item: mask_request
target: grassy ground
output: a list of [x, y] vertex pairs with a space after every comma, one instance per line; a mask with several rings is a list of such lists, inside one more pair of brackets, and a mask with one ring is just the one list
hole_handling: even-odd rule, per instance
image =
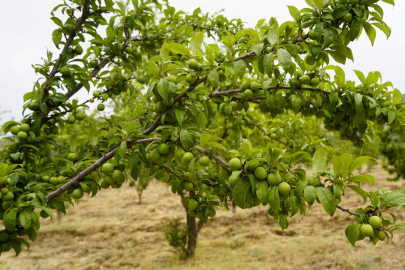
[[[320, 205], [314, 206], [300, 222], [294, 218], [290, 219], [290, 227], [284, 233], [275, 222], [266, 220], [264, 207], [246, 210], [237, 209], [236, 214], [219, 210], [217, 216], [209, 221], [201, 230], [195, 259], [187, 262], [179, 261], [172, 252], [159, 229], [165, 218], [171, 218], [185, 215], [178, 196], [171, 194], [167, 186], [154, 181], [143, 195], [143, 204], [139, 206], [136, 189], [127, 187], [117, 190], [102, 190], [95, 198], [85, 198], [77, 207], [68, 209], [68, 214], [59, 225], [56, 219], [52, 221], [43, 221], [37, 240], [28, 251], [24, 250], [16, 260], [11, 252], [0, 257], [0, 269], [56, 269], [60, 270], [103, 269], [231, 269], [365, 269], [405, 269], [404, 232], [398, 231], [390, 243], [380, 243], [375, 247], [364, 241], [352, 247], [344, 235], [344, 228], [352, 222], [348, 215], [338, 210], [333, 218], [329, 218]], [[391, 183], [384, 180], [387, 176], [381, 168], [375, 167], [371, 172], [376, 178], [376, 185], [373, 190], [388, 186], [392, 189], [405, 187], [405, 181]], [[361, 198], [349, 191], [340, 205], [354, 209], [362, 204]], [[405, 210], [397, 209], [399, 222], [405, 223]]]

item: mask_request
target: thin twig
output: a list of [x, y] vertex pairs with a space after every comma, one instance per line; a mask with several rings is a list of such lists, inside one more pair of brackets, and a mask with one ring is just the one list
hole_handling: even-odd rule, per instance
[[351, 215], [353, 215], [358, 217], [362, 216], [360, 214], [353, 212], [348, 209], [346, 209], [338, 205], [335, 207], [341, 210], [341, 211], [349, 213]]

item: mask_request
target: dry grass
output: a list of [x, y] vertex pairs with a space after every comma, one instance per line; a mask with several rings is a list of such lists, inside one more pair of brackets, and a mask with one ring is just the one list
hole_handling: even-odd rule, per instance
[[[25, 250], [15, 259], [11, 252], [0, 257], [0, 269], [56, 269], [60, 270], [103, 269], [239, 269], [374, 269], [405, 269], [405, 251], [403, 242], [405, 233], [399, 231], [390, 243], [380, 243], [375, 247], [363, 241], [353, 248], [345, 238], [344, 229], [351, 221], [347, 214], [339, 211], [333, 218], [329, 218], [320, 205], [315, 205], [299, 223], [295, 218], [290, 219], [290, 228], [283, 233], [275, 222], [266, 220], [264, 206], [246, 210], [238, 209], [236, 213], [221, 211], [203, 227], [200, 233], [196, 259], [186, 262], [178, 261], [175, 255], [167, 250], [170, 248], [158, 228], [165, 219], [185, 215], [178, 196], [172, 195], [166, 185], [154, 181], [144, 193], [144, 204], [139, 206], [135, 189], [127, 187], [120, 190], [103, 190], [94, 199], [86, 198], [77, 207], [68, 209], [68, 214], [59, 226], [56, 220], [43, 222], [37, 241], [33, 243], [30, 251]], [[405, 182], [390, 183], [383, 180], [388, 176], [378, 166], [371, 171], [376, 178], [376, 189], [388, 186], [392, 189], [405, 187]], [[354, 209], [361, 204], [361, 199], [349, 191], [340, 205]], [[405, 223], [405, 211], [397, 208], [400, 213], [397, 219]]]

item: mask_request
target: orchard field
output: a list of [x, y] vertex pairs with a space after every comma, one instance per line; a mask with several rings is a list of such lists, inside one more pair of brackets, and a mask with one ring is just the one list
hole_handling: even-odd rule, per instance
[[[184, 210], [180, 203], [178, 195], [173, 195], [165, 184], [154, 180], [144, 192], [143, 204], [139, 205], [135, 189], [127, 187], [117, 190], [104, 190], [94, 198], [86, 198], [65, 217], [59, 226], [56, 220], [43, 222], [35, 248], [19, 255], [18, 261], [11, 260], [15, 255], [11, 253], [1, 256], [0, 268], [12, 270], [31, 269], [44, 270], [57, 268], [61, 270], [122, 269], [202, 269], [206, 270], [217, 269], [349, 269], [405, 269], [404, 231], [399, 231], [390, 242], [374, 246], [366, 242], [358, 242], [354, 248], [347, 240], [342, 229], [352, 222], [347, 213], [337, 212], [333, 218], [323, 215], [322, 205], [314, 205], [310, 215], [303, 217], [301, 223], [293, 219], [288, 229], [282, 232], [276, 221], [265, 219], [266, 206], [245, 210], [237, 208], [236, 213], [221, 211], [205, 225], [200, 231], [196, 257], [190, 261], [180, 261], [170, 248], [159, 229], [166, 218], [184, 217]], [[404, 188], [405, 182], [386, 182], [387, 173], [379, 166], [374, 166], [370, 172], [376, 177], [376, 188], [390, 187], [391, 189]], [[363, 202], [351, 191], [344, 201], [344, 205], [354, 209]], [[405, 212], [396, 217], [400, 220], [405, 220]]]
[[352, 81], [343, 68], [348, 60], [355, 61], [351, 45], [364, 36], [373, 46], [378, 34], [390, 38], [392, 30], [384, 20], [384, 10], [395, 5], [394, 0], [305, 0], [306, 8], [287, 6], [292, 20], [283, 22], [275, 17], [261, 18], [253, 28], [248, 28], [242, 19], [228, 19], [220, 13], [206, 14], [199, 8], [188, 14], [164, 1], [152, 0], [63, 0], [52, 11], [52, 41], [59, 53], [48, 52], [42, 63], [31, 65], [39, 79], [20, 97], [24, 100], [21, 119], [6, 119], [0, 131], [0, 269], [379, 269], [404, 269], [405, 189], [405, 104], [402, 93], [378, 71], [353, 71], [358, 79]]

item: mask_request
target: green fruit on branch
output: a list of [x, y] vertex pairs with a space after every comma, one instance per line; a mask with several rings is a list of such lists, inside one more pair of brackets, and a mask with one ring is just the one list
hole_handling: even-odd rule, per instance
[[249, 88], [253, 91], [257, 91], [259, 88], [259, 84], [257, 82], [253, 82], [251, 83]]
[[313, 186], [317, 185], [319, 182], [317, 178], [313, 176], [312, 176], [308, 178], [308, 185], [312, 185]]
[[234, 158], [229, 161], [229, 167], [232, 171], [239, 170], [242, 168], [242, 164], [240, 159], [236, 158]]
[[72, 124], [74, 124], [76, 121], [76, 119], [74, 115], [69, 115], [67, 119], [67, 123]]
[[7, 192], [7, 193], [3, 195], [2, 199], [5, 203], [6, 202], [14, 200], [14, 194], [10, 191]]
[[110, 184], [109, 184], [103, 180], [103, 182], [102, 180], [100, 184], [101, 188], [106, 189], [108, 189], [110, 186]]
[[49, 182], [50, 178], [49, 176], [45, 175], [43, 176], [41, 177], [43, 178], [41, 178], [43, 182]]
[[125, 180], [125, 176], [124, 175], [121, 171], [117, 170], [114, 170], [111, 175], [111, 177], [114, 181], [118, 183], [118, 184], [124, 180]]
[[4, 252], [6, 252], [10, 251], [11, 247], [11, 246], [7, 241], [5, 244], [4, 242], [1, 246], [1, 250]]
[[163, 143], [164, 144], [160, 144], [158, 148], [159, 153], [163, 155], [164, 155], [168, 154], [169, 150], [169, 146], [167, 144]]
[[380, 241], [384, 241], [386, 238], [386, 233], [385, 235], [384, 231], [378, 231], [377, 236]]
[[102, 167], [102, 172], [108, 175], [112, 173], [114, 170], [114, 166], [110, 163], [104, 163]]
[[374, 235], [374, 231], [372, 226], [368, 224], [362, 224], [360, 227], [360, 233], [365, 237], [370, 237]]
[[199, 63], [194, 59], [192, 59], [188, 61], [188, 66], [190, 69], [197, 70], [199, 66]]
[[274, 170], [272, 170], [267, 177], [267, 181], [269, 185], [273, 187], [279, 185], [281, 182], [281, 176], [278, 171]]
[[347, 14], [343, 16], [342, 20], [346, 23], [350, 23], [352, 21], [353, 17], [354, 16], [350, 13], [347, 13]]
[[50, 184], [53, 185], [58, 185], [59, 183], [59, 181], [57, 177], [51, 177], [49, 181]]
[[22, 125], [21, 123], [20, 129], [21, 131], [28, 132], [30, 130], [30, 126], [28, 124], [24, 123]]
[[163, 104], [163, 105], [168, 106], [172, 106], [174, 103], [174, 99], [172, 96], [168, 101], [162, 100]]
[[311, 79], [310, 85], [316, 87], [314, 86], [318, 86], [320, 83], [320, 81], [318, 77], [315, 77]]
[[20, 127], [16, 125], [14, 127], [13, 125], [10, 129], [10, 131], [13, 135], [17, 135], [20, 130]]
[[93, 97], [97, 98], [98, 97], [102, 94], [100, 93], [102, 92], [97, 91], [93, 92]]
[[199, 160], [199, 164], [204, 167], [205, 167], [209, 166], [210, 162], [210, 160], [208, 156], [202, 156]]
[[105, 177], [104, 175], [104, 180], [103, 181], [110, 185], [114, 183], [114, 181], [111, 176], [107, 175]]
[[196, 82], [197, 78], [195, 74], [191, 73], [190, 73], [186, 75], [186, 81], [189, 85], [193, 85]]
[[74, 50], [74, 53], [77, 55], [81, 55], [83, 52], [83, 48], [80, 46], [76, 46]]
[[313, 40], [317, 39], [316, 38], [315, 29], [311, 29], [308, 34], [308, 37]]
[[215, 208], [209, 208], [209, 211], [208, 216], [211, 217], [215, 217], [216, 213], [216, 212]]
[[52, 134], [57, 135], [59, 132], [59, 128], [57, 126], [53, 126], [51, 129]]
[[93, 69], [97, 67], [98, 65], [98, 61], [96, 60], [92, 60], [89, 64], [92, 69], [93, 67]]
[[61, 74], [66, 77], [71, 76], [72, 74], [72, 72], [70, 68], [66, 67], [62, 67], [60, 70]]
[[307, 75], [303, 75], [300, 80], [301, 80], [301, 84], [304, 85], [309, 85], [311, 81], [311, 78]]
[[377, 216], [373, 216], [369, 218], [368, 223], [375, 229], [377, 229], [382, 225], [382, 221], [380, 217]]
[[77, 160], [78, 157], [76, 153], [69, 153], [67, 157], [68, 160], [73, 161]]
[[1, 232], [0, 235], [0, 242], [4, 242], [3, 243], [8, 241], [9, 239], [9, 234], [5, 232]]
[[171, 75], [167, 77], [167, 79], [168, 81], [176, 84], [178, 81], [178, 77], [175, 75]]
[[138, 76], [137, 79], [137, 81], [141, 84], [145, 84], [146, 80], [146, 78], [145, 77], [141, 75], [142, 76]]
[[83, 111], [80, 111], [76, 113], [75, 118], [79, 121], [81, 121], [85, 119], [86, 115]]
[[101, 103], [99, 105], [98, 103], [97, 110], [100, 111], [104, 111], [105, 107], [105, 105]]
[[18, 132], [17, 137], [19, 140], [23, 141], [27, 140], [28, 136], [29, 135], [25, 132], [23, 131], [19, 131], [21, 132]]
[[156, 149], [152, 151], [151, 156], [152, 161], [156, 163], [160, 163], [161, 154], [159, 153], [158, 149]]
[[305, 59], [306, 64], [310, 65], [314, 65], [316, 61], [315, 57], [311, 56], [313, 55], [308, 55]]
[[127, 47], [123, 50], [127, 53], [130, 54], [132, 54], [133, 50], [131, 47]]
[[187, 191], [192, 191], [193, 189], [193, 183], [189, 182], [188, 182], [184, 184], [184, 189]]
[[248, 89], [244, 91], [242, 95], [242, 96], [244, 99], [248, 99], [252, 98], [254, 94], [252, 90]]
[[187, 152], [183, 155], [182, 159], [182, 163], [186, 165], [190, 164], [190, 162], [194, 159], [194, 155], [192, 153], [188, 152]]
[[267, 172], [264, 167], [259, 167], [255, 169], [254, 174], [257, 179], [262, 180], [266, 179], [267, 177]]
[[78, 188], [79, 189], [75, 189], [71, 194], [71, 198], [72, 197], [75, 199], [81, 199], [83, 197], [84, 193], [82, 189]]
[[192, 199], [190, 199], [188, 205], [189, 210], [193, 210], [197, 209], [198, 205], [198, 202], [196, 200]]
[[284, 196], [288, 196], [290, 194], [291, 190], [291, 188], [289, 184], [285, 182], [283, 182], [278, 185], [278, 190], [280, 194]]
[[3, 194], [7, 194], [9, 190], [7, 189], [9, 188], [3, 187], [5, 188], [1, 188], [1, 193]]

